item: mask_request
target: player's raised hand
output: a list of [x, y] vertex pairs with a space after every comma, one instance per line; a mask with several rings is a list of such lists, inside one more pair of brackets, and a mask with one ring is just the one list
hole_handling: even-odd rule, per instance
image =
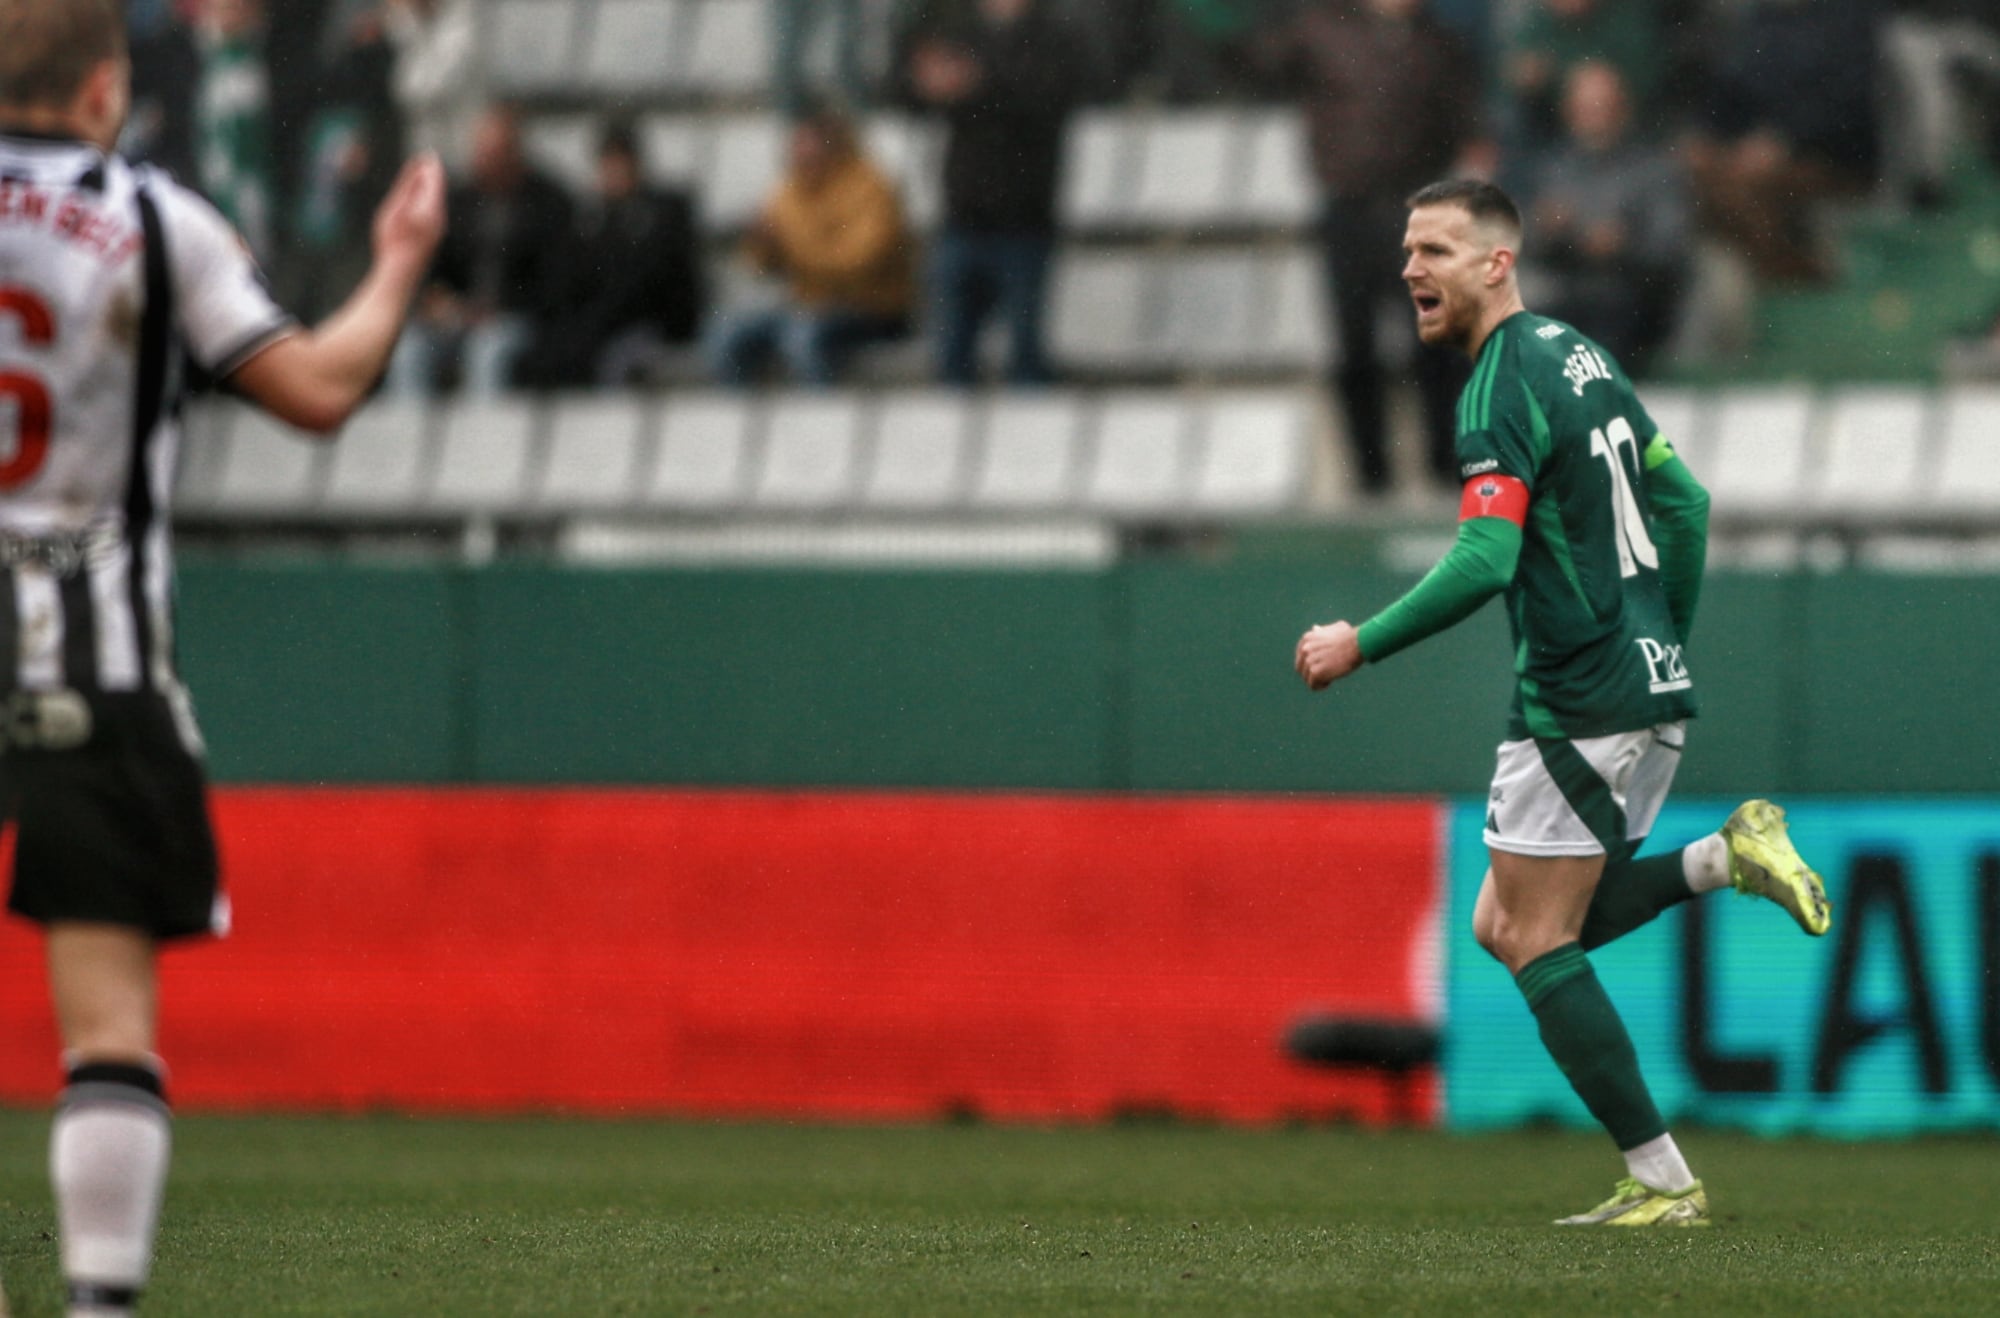
[[427, 265], [446, 225], [446, 181], [444, 169], [436, 154], [427, 152], [407, 161], [375, 215], [372, 234], [377, 259], [410, 261], [419, 267]]
[[1356, 628], [1345, 620], [1310, 628], [1300, 639], [1295, 649], [1295, 669], [1311, 690], [1319, 691], [1358, 669], [1363, 662]]

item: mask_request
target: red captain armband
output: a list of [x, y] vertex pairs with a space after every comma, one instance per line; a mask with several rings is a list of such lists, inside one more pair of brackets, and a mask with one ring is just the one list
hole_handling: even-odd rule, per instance
[[1529, 489], [1520, 479], [1498, 473], [1486, 473], [1466, 481], [1463, 487], [1459, 516], [1460, 522], [1483, 517], [1501, 517], [1519, 527], [1524, 526], [1530, 503]]

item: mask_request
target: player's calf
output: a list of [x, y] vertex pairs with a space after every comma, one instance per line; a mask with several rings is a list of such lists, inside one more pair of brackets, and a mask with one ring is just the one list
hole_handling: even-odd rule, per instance
[[171, 1151], [170, 1117], [158, 1063], [85, 1061], [72, 1065], [51, 1135], [51, 1174], [57, 1203], [63, 1270], [68, 1289], [70, 1318], [115, 1318], [131, 1314], [149, 1275], [154, 1239]]

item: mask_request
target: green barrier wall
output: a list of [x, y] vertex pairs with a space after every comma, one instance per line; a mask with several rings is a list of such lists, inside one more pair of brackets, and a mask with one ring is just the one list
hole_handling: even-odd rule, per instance
[[[1143, 561], [1105, 572], [720, 570], [710, 571], [331, 566], [323, 563], [193, 562], [182, 570], [182, 653], [220, 780], [272, 782], [690, 783], [809, 786], [1482, 793], [1508, 690], [1505, 622], [1497, 608], [1318, 697], [1307, 695], [1288, 666], [1302, 627], [1343, 612], [1362, 617], [1409, 583], [1407, 575], [1285, 561]], [[1692, 793], [1991, 793], [2000, 788], [2000, 706], [1987, 671], [2000, 646], [2000, 579], [1975, 578], [1711, 575], [1691, 653], [1705, 710], [1677, 787]]]

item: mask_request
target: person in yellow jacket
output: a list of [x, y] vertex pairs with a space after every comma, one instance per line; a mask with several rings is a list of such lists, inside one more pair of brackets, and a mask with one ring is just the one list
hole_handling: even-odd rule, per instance
[[710, 340], [716, 376], [725, 383], [744, 387], [758, 380], [776, 355], [797, 382], [817, 386], [834, 384], [844, 357], [859, 346], [904, 337], [909, 333], [914, 284], [914, 244], [896, 185], [862, 153], [851, 122], [835, 111], [819, 111], [797, 121], [789, 141], [787, 170], [744, 238], [743, 257], [753, 269], [782, 283], [783, 295], [776, 304], [721, 317]]

